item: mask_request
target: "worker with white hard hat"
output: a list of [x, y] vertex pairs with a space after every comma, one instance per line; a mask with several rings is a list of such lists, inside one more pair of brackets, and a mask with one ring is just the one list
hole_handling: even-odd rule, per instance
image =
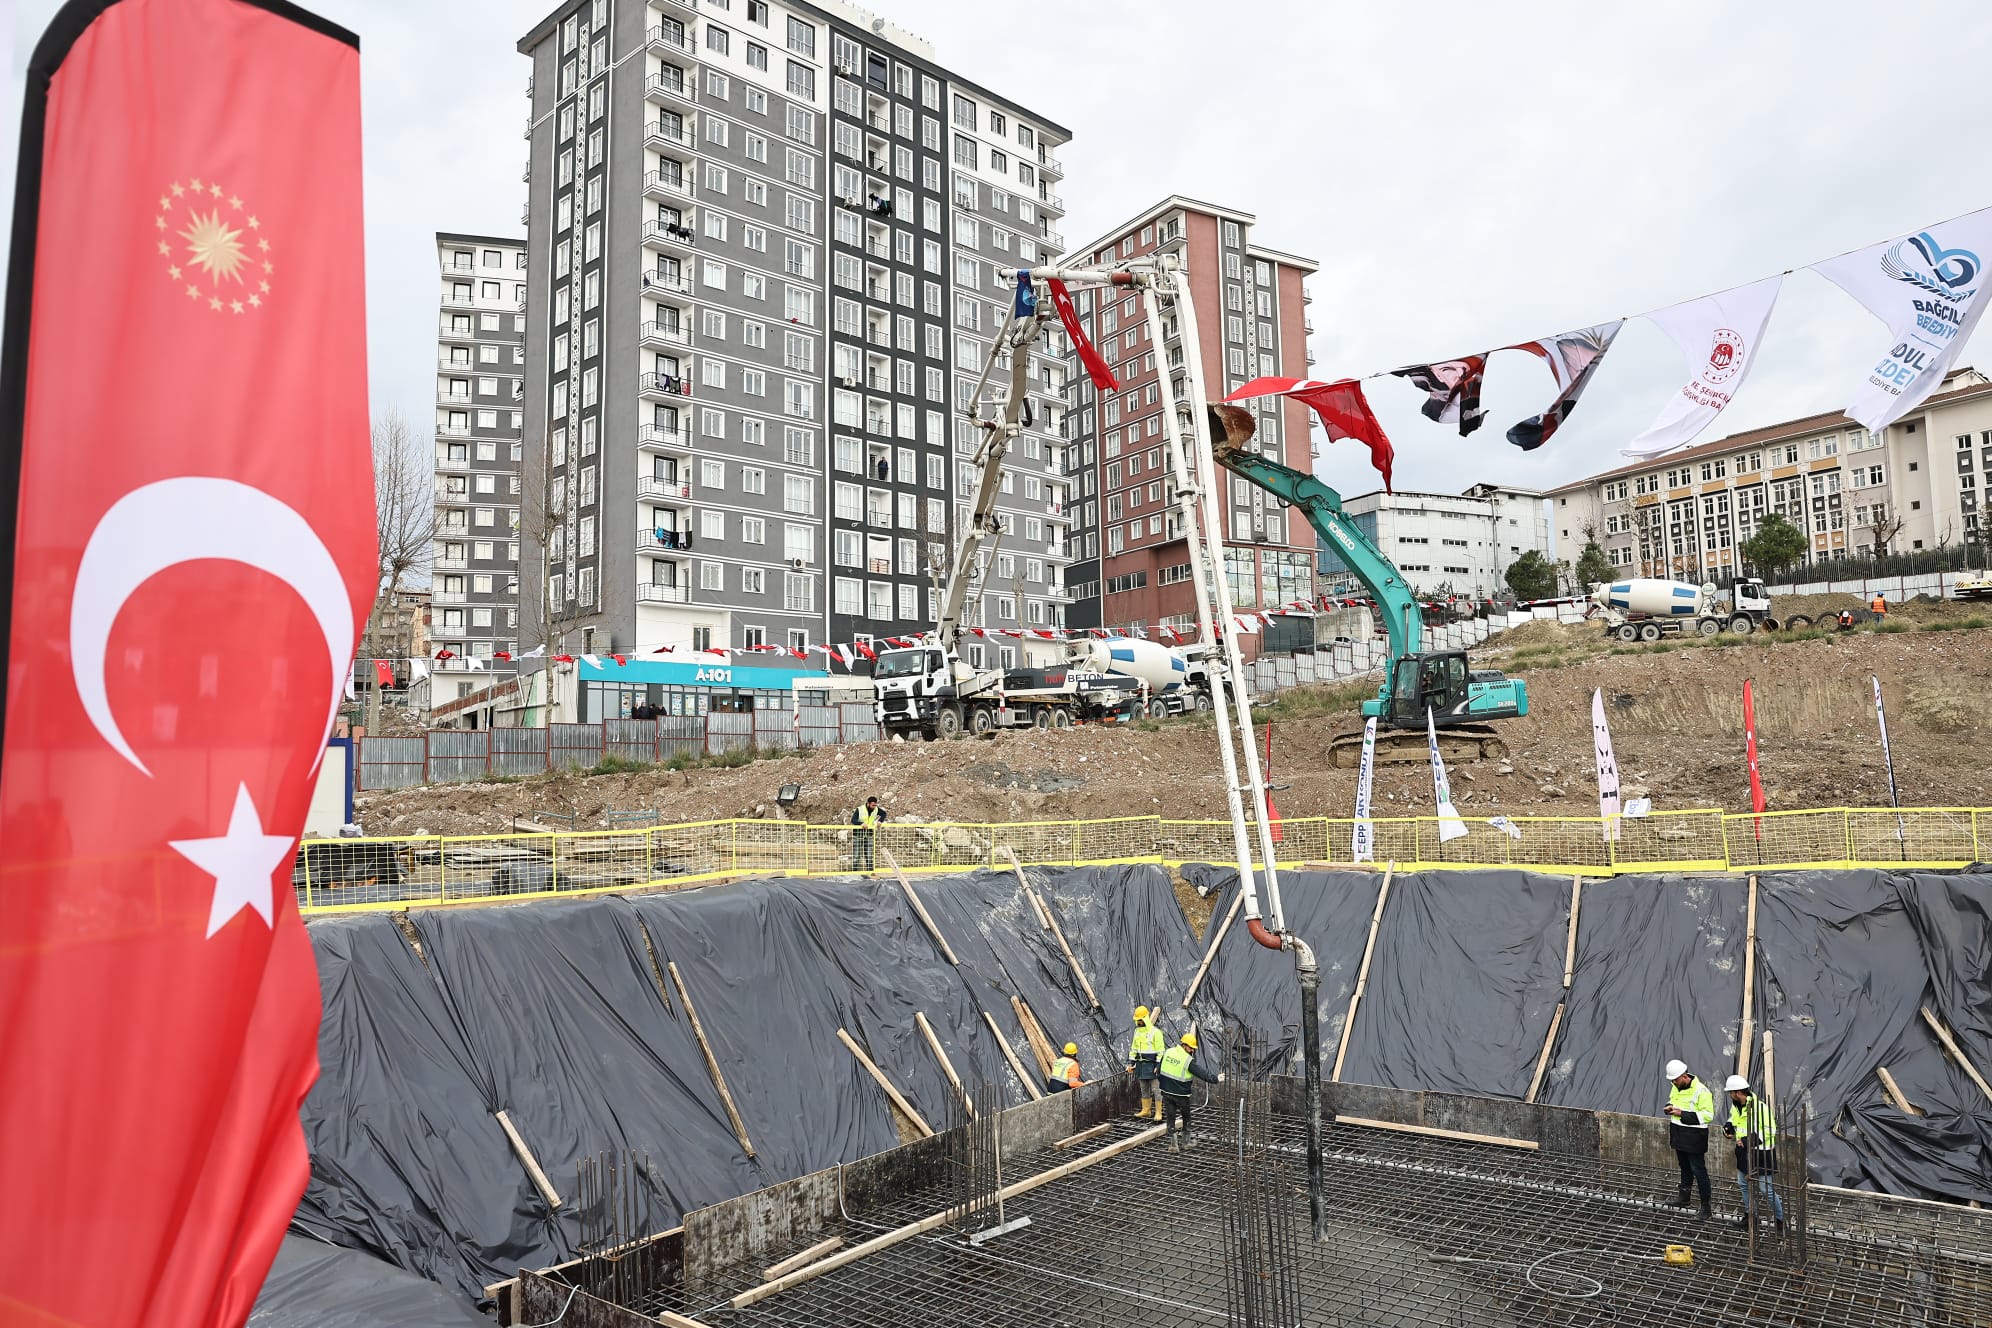
[[1732, 1074], [1725, 1083], [1725, 1091], [1730, 1101], [1729, 1121], [1725, 1126], [1725, 1134], [1734, 1140], [1737, 1180], [1744, 1206], [1737, 1225], [1748, 1226], [1752, 1216], [1751, 1177], [1755, 1177], [1758, 1189], [1770, 1201], [1777, 1231], [1784, 1231], [1785, 1217], [1781, 1201], [1773, 1185], [1777, 1131], [1775, 1116], [1768, 1103], [1754, 1094], [1747, 1078]]
[[1697, 1188], [1700, 1203], [1699, 1218], [1706, 1221], [1711, 1215], [1711, 1191], [1706, 1162], [1710, 1126], [1715, 1117], [1713, 1093], [1691, 1073], [1683, 1061], [1675, 1059], [1665, 1063], [1665, 1075], [1671, 1086], [1668, 1102], [1662, 1112], [1669, 1120], [1669, 1142], [1676, 1152], [1680, 1175], [1679, 1191], [1672, 1206], [1684, 1208], [1688, 1207], [1690, 1183]]

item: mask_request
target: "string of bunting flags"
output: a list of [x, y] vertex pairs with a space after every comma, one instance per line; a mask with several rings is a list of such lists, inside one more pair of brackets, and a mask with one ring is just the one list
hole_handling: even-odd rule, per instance
[[[1982, 254], [1992, 254], [1992, 207], [1811, 264], [1807, 268], [1838, 286], [1887, 327], [1890, 345], [1855, 386], [1845, 414], [1875, 433], [1918, 407], [1941, 383], [1985, 308]], [[1628, 319], [1617, 319], [1484, 352], [1336, 380], [1257, 377], [1226, 396], [1227, 403], [1275, 395], [1302, 402], [1319, 417], [1331, 441], [1361, 441], [1390, 492], [1394, 448], [1365, 399], [1363, 382], [1385, 377], [1402, 378], [1423, 395], [1420, 413], [1469, 437], [1486, 422], [1480, 394], [1491, 357], [1504, 350], [1531, 354], [1549, 369], [1557, 392], [1543, 411], [1506, 429], [1506, 441], [1527, 452], [1545, 444], [1569, 417]], [[1623, 455], [1645, 461], [1689, 445], [1733, 401], [1754, 363], [1788, 268], [1784, 273], [1642, 314], [1673, 340], [1691, 369], [1686, 382], [1670, 396], [1653, 422], [1621, 449]]]

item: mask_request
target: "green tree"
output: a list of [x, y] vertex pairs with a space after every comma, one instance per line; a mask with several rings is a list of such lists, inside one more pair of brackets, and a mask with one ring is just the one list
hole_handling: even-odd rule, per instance
[[1519, 600], [1547, 599], [1555, 596], [1557, 588], [1556, 569], [1540, 551], [1530, 550], [1519, 557], [1506, 570], [1504, 578]]
[[1604, 551], [1594, 540], [1586, 543], [1577, 561], [1576, 574], [1580, 590], [1587, 591], [1591, 586], [1610, 581], [1613, 576], [1613, 569]]
[[1782, 515], [1771, 512], [1761, 522], [1756, 533], [1742, 543], [1739, 550], [1745, 560], [1761, 575], [1769, 577], [1800, 562], [1809, 547], [1807, 536]]

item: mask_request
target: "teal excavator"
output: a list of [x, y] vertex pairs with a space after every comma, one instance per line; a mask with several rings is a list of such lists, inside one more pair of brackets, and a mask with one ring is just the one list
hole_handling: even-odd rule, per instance
[[[1424, 650], [1422, 607], [1392, 563], [1345, 512], [1338, 492], [1315, 478], [1247, 449], [1256, 425], [1250, 412], [1234, 406], [1208, 406], [1214, 459], [1224, 468], [1288, 502], [1332, 546], [1370, 594], [1383, 620], [1390, 651], [1378, 696], [1362, 703], [1362, 714], [1379, 718], [1376, 759], [1380, 761], [1425, 761], [1428, 756], [1426, 731], [1428, 709], [1443, 755], [1449, 760], [1501, 759], [1508, 748], [1489, 721], [1523, 716], [1529, 707], [1525, 683], [1492, 670], [1474, 671], [1462, 650]], [[1329, 755], [1334, 766], [1353, 768], [1361, 764], [1362, 730], [1335, 736]]]

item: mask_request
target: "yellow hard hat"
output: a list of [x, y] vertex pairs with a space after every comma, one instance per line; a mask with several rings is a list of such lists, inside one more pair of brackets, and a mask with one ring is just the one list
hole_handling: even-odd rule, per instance
[[1137, 1021], [1146, 1021], [1149, 1017], [1149, 1011], [1147, 1007], [1143, 1006], [1138, 1006], [1134, 1012], [1134, 1016]]
[[1076, 1044], [1069, 1042], [1063, 1047], [1063, 1054], [1070, 1056], [1076, 1056], [1078, 1052]]
[[1198, 1044], [1195, 1032], [1191, 1031], [1183, 1034], [1182, 1038], [1180, 1039], [1181, 1045], [1193, 1050], [1197, 1048]]

